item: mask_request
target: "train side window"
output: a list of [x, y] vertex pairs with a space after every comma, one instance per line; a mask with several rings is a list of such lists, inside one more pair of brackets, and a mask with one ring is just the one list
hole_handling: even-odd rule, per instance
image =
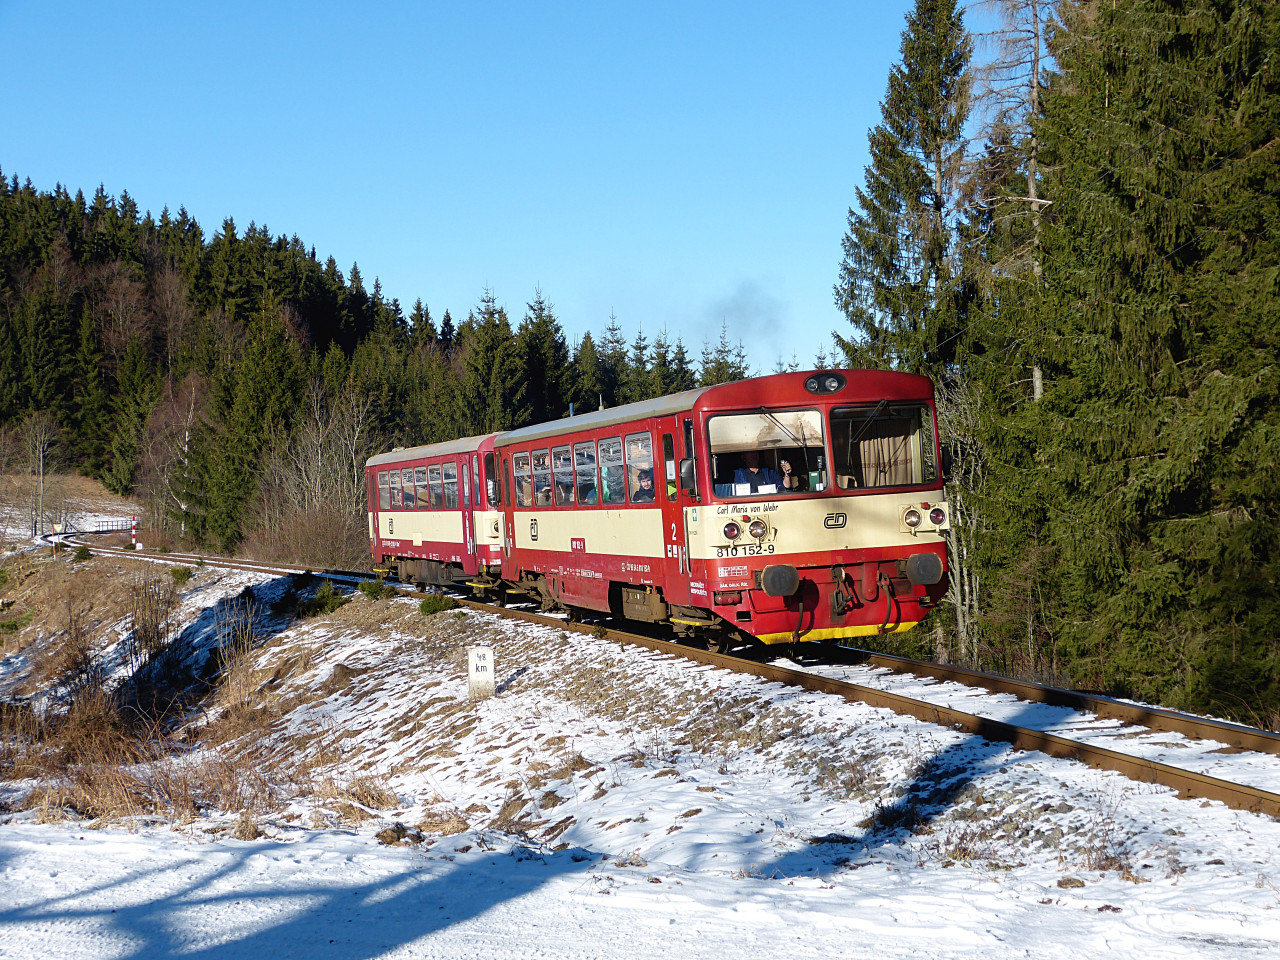
[[428, 466], [430, 501], [432, 509], [440, 509], [443, 504], [443, 489], [441, 469], [440, 464]]
[[552, 501], [552, 480], [549, 449], [532, 451], [532, 464], [534, 499], [534, 506], [549, 506]]
[[571, 506], [575, 503], [574, 492], [574, 465], [570, 446], [552, 448], [551, 455], [552, 463], [554, 500], [557, 506]]
[[684, 450], [684, 458], [693, 458], [695, 454], [693, 431], [693, 421], [686, 418], [683, 422]]
[[464, 509], [469, 509], [471, 505], [471, 486], [468, 476], [468, 465], [464, 456], [461, 467], [461, 485], [463, 505]]
[[672, 434], [668, 433], [663, 435], [664, 483], [667, 501], [672, 503], [676, 499], [678, 490], [674, 440]]
[[622, 504], [626, 502], [625, 491], [626, 486], [621, 437], [599, 440], [598, 446], [601, 483], [601, 502], [608, 504]]
[[473, 502], [478, 509], [482, 506], [481, 491], [481, 482], [478, 459], [477, 455], [473, 454], [471, 458], [472, 488], [473, 486]]
[[457, 464], [453, 462], [445, 462], [443, 466], [443, 479], [444, 509], [457, 509], [459, 504], [458, 495], [458, 479]]
[[399, 469], [390, 471], [390, 497], [391, 509], [399, 509], [402, 507], [401, 484], [401, 475]]
[[385, 511], [390, 509], [390, 499], [389, 476], [387, 472], [384, 471], [377, 474], [378, 489], [379, 509]]
[[530, 456], [527, 452], [513, 455], [512, 462], [515, 475], [516, 497], [516, 505], [522, 507], [529, 507], [533, 505], [533, 491], [530, 467]]
[[629, 497], [632, 503], [654, 503], [656, 498], [654, 482], [652, 440], [649, 433], [627, 435], [626, 441], [627, 478]]
[[575, 445], [574, 450], [575, 472], [577, 492], [577, 499], [579, 504], [596, 504], [598, 500], [596, 464], [596, 449], [594, 444], [589, 441]]
[[[495, 468], [495, 459], [492, 451], [484, 454], [483, 467], [484, 488], [487, 495], [488, 506], [492, 508], [501, 505], [501, 496], [498, 478]], [[477, 496], [477, 504], [482, 503]]]
[[402, 499], [403, 505], [406, 510], [411, 510], [416, 509], [416, 500], [412, 468], [404, 468], [401, 472], [402, 476]]
[[430, 501], [427, 479], [427, 470], [425, 466], [414, 467], [414, 480], [416, 491], [416, 498], [418, 509], [424, 510], [428, 508]]
[[512, 502], [511, 481], [511, 467], [509, 459], [504, 459], [503, 461], [505, 488], [505, 494], [507, 502]]

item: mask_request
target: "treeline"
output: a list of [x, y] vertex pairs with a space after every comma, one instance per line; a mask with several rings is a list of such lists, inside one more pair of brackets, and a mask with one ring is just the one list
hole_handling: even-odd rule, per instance
[[1267, 0], [996, 0], [999, 28], [980, 39], [969, 34], [955, 0], [917, 0], [870, 141], [872, 160], [851, 211], [835, 298], [853, 325], [841, 340], [851, 363], [927, 372], [939, 382], [943, 425], [957, 466], [948, 494], [955, 510], [951, 620], [935, 651], [956, 660], [1274, 725], [1280, 724], [1280, 103], [1280, 6]]
[[421, 300], [405, 315], [399, 303], [366, 286], [356, 265], [344, 276], [331, 257], [322, 264], [298, 237], [285, 238], [252, 224], [242, 232], [228, 219], [210, 239], [186, 211], [142, 214], [127, 192], [115, 199], [100, 187], [90, 201], [59, 186], [50, 194], [0, 174], [0, 442], [0, 464], [39, 441], [42, 459], [100, 478], [111, 490], [140, 497], [161, 534], [229, 551], [241, 546], [318, 562], [359, 563], [364, 542], [361, 465], [372, 451], [509, 428], [610, 405], [748, 376], [743, 348], [722, 334], [694, 360], [681, 340], [661, 331], [628, 337], [613, 317], [601, 333], [569, 344], [550, 303], [539, 291], [514, 323], [488, 290], [460, 323], [447, 310], [437, 319]]

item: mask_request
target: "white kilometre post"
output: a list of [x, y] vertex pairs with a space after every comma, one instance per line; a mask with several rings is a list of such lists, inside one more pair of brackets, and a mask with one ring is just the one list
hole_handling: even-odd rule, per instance
[[495, 693], [494, 664], [492, 648], [487, 646], [472, 647], [468, 649], [469, 672], [469, 697], [474, 700], [492, 697]]

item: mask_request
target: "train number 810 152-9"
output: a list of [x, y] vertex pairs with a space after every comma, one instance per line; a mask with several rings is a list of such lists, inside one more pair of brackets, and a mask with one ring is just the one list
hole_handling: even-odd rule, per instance
[[746, 545], [717, 546], [716, 551], [717, 558], [745, 556], [758, 556], [775, 553], [775, 544], [764, 545], [758, 544], [744, 544]]

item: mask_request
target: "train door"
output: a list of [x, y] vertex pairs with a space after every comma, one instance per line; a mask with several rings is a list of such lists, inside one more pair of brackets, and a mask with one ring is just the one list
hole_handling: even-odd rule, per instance
[[657, 498], [661, 505], [662, 511], [665, 552], [663, 571], [664, 595], [667, 602], [685, 605], [689, 604], [689, 584], [683, 514], [679, 486], [677, 447], [677, 421], [673, 418], [664, 418], [657, 422], [659, 439], [658, 448], [659, 455], [655, 473], [659, 479]]
[[679, 429], [676, 440], [680, 457], [692, 465], [695, 488], [687, 488], [681, 483], [680, 497], [681, 515], [684, 520], [685, 574], [690, 582], [694, 605], [709, 606], [710, 599], [707, 593], [707, 578], [706, 561], [694, 558], [689, 552], [690, 528], [696, 526], [700, 529], [706, 529], [708, 521], [702, 498], [703, 469], [695, 435], [695, 422], [691, 414], [680, 418]]
[[461, 479], [463, 535], [465, 553], [462, 560], [463, 571], [471, 576], [477, 572], [474, 530], [474, 520], [472, 510], [472, 492], [469, 473], [469, 467], [465, 455], [461, 462]]
[[376, 555], [377, 541], [379, 537], [378, 518], [377, 482], [375, 470], [366, 470], [368, 525], [371, 551]]

